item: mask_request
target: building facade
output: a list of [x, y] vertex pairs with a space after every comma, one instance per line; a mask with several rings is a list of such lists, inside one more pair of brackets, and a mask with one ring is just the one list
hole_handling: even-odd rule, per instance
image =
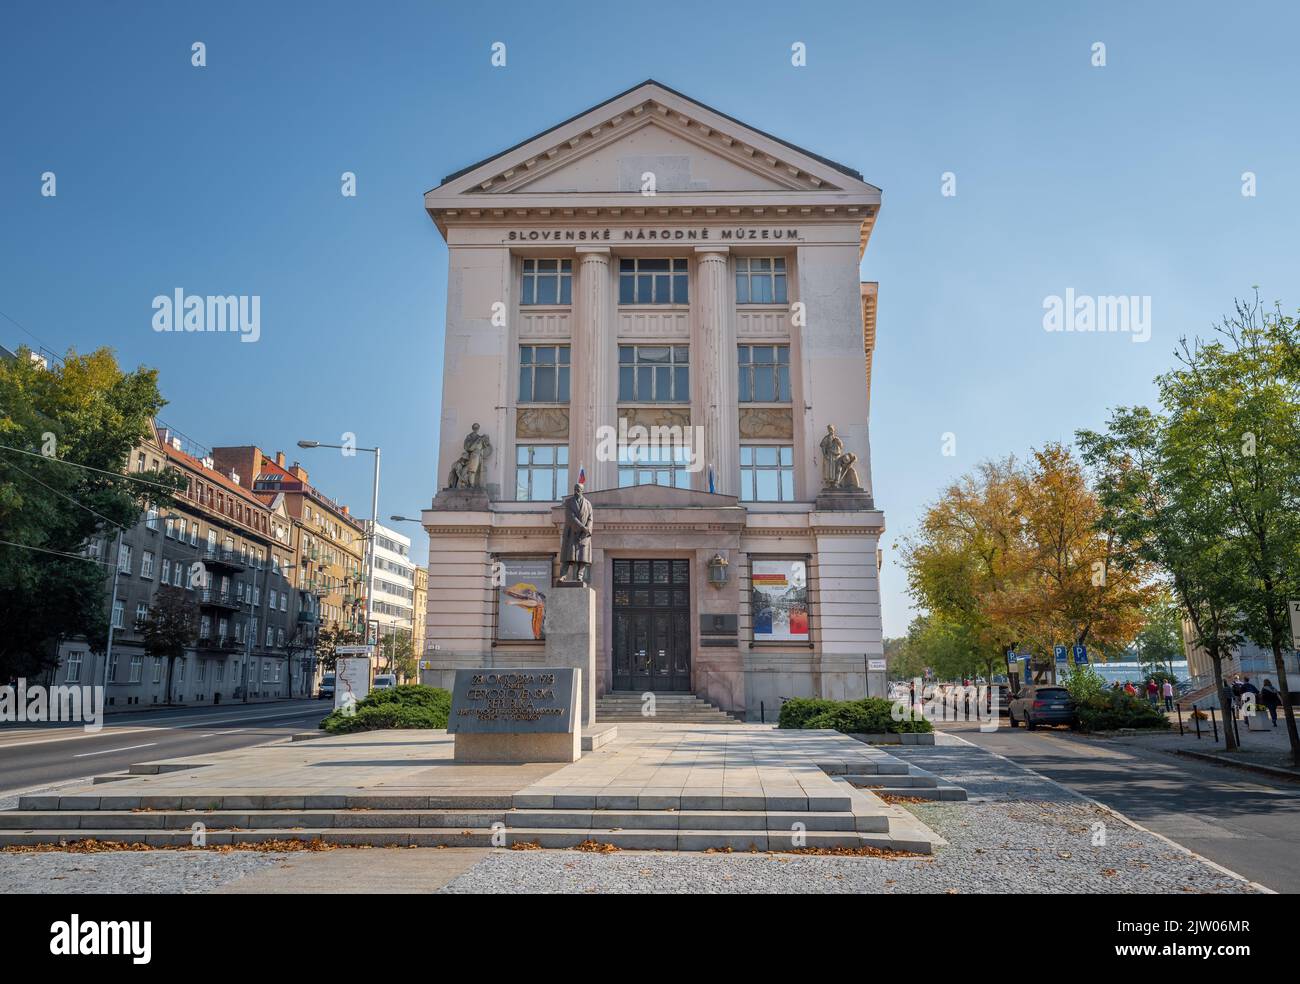
[[580, 480], [596, 512], [591, 583], [599, 594], [597, 692], [693, 691], [737, 716], [771, 718], [783, 697], [810, 695], [846, 698], [884, 690], [877, 547], [885, 522], [871, 495], [869, 401], [876, 291], [858, 272], [880, 204], [880, 192], [855, 171], [768, 135], [655, 82], [647, 82], [487, 160], [450, 176], [426, 195], [425, 208], [448, 245], [449, 269], [438, 495], [421, 519], [431, 539], [423, 679], [444, 686], [457, 668], [536, 664], [543, 658], [543, 612], [558, 566], [562, 499]]
[[415, 566], [410, 557], [411, 545], [410, 538], [386, 526], [367, 519], [365, 525], [368, 536], [374, 536], [374, 554], [370, 588], [373, 600], [371, 617], [377, 640], [396, 634], [403, 634], [414, 643], [415, 589]]
[[[87, 544], [87, 555], [105, 562], [114, 647], [105, 667], [105, 653], [92, 651], [87, 641], [75, 638], [61, 643], [56, 682], [94, 685], [107, 681], [106, 704], [110, 708], [168, 703], [168, 675], [172, 703], [212, 703], [293, 696], [304, 692], [293, 686], [295, 653], [303, 650], [300, 597], [291, 580], [294, 547], [292, 521], [282, 503], [267, 502], [249, 489], [249, 474], [219, 466], [210, 453], [169, 429], [155, 423], [150, 438], [134, 449], [126, 466], [128, 473], [176, 469], [188, 480], [170, 507], [148, 509], [139, 524], [123, 533], [120, 549], [113, 534], [104, 534]], [[181, 592], [196, 611], [195, 641], [174, 664], [146, 652], [143, 626], [163, 591]], [[116, 594], [111, 591], [114, 565], [117, 569]]]

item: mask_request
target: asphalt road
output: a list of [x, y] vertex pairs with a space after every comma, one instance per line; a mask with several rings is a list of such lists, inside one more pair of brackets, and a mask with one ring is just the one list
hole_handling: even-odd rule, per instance
[[1136, 822], [1217, 863], [1274, 890], [1289, 893], [1300, 893], [1300, 785], [1158, 752], [1052, 730], [999, 729], [986, 735], [979, 732], [977, 723], [948, 723], [939, 727], [1046, 776], [1117, 811]]
[[260, 744], [314, 728], [330, 709], [329, 702], [298, 700], [110, 714], [99, 733], [85, 732], [80, 725], [54, 724], [41, 726], [9, 725], [0, 728], [0, 794], [125, 770], [132, 764]]

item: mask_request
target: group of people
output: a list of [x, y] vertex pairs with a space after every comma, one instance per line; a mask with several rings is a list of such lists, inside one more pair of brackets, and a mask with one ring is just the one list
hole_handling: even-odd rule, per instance
[[1234, 719], [1244, 707], [1252, 710], [1254, 706], [1262, 705], [1269, 713], [1273, 726], [1277, 727], [1278, 718], [1277, 711], [1282, 702], [1281, 694], [1267, 677], [1260, 688], [1256, 688], [1248, 676], [1237, 675], [1231, 680], [1232, 706]]
[[[1146, 697], [1151, 706], [1158, 708], [1162, 697], [1166, 711], [1173, 711], [1174, 686], [1171, 680], [1165, 679], [1162, 685], [1153, 677], [1148, 679], [1145, 688]], [[1112, 685], [1112, 689], [1117, 691], [1121, 690], [1129, 696], [1137, 698], [1140, 694], [1139, 688], [1131, 681], [1117, 682]]]

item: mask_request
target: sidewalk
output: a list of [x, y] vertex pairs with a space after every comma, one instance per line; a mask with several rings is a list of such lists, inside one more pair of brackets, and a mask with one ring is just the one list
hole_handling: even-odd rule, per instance
[[1300, 779], [1300, 770], [1293, 763], [1285, 721], [1280, 711], [1277, 727], [1262, 731], [1249, 731], [1244, 720], [1237, 720], [1237, 733], [1240, 739], [1240, 748], [1232, 753], [1225, 750], [1224, 725], [1231, 726], [1231, 720], [1225, 723], [1216, 710], [1215, 717], [1218, 733], [1216, 742], [1215, 729], [1210, 720], [1201, 720], [1199, 738], [1196, 723], [1185, 708], [1182, 717], [1183, 734], [1179, 734], [1177, 712], [1168, 713], [1172, 731], [1164, 732], [1104, 735], [1107, 740], [1244, 768], [1253, 769], [1276, 777]]

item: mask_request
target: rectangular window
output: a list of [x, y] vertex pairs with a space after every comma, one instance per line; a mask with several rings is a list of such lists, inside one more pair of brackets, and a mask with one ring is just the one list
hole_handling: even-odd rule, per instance
[[135, 615], [135, 621], [137, 627], [148, 621], [149, 613], [149, 609], [146, 603], [141, 602], [137, 604]]
[[133, 684], [137, 684], [141, 682], [143, 659], [143, 655], [139, 654], [135, 654], [131, 656], [129, 671], [129, 683]]
[[132, 549], [130, 545], [124, 543], [120, 545], [118, 556], [118, 571], [130, 574], [132, 561]]
[[641, 485], [658, 485], [687, 489], [691, 488], [690, 457], [689, 449], [684, 446], [632, 445], [620, 446], [618, 462], [619, 487], [629, 487]]
[[190, 542], [191, 546], [197, 546], [199, 533], [199, 525], [197, 521], [192, 521], [190, 528]]
[[787, 304], [787, 293], [786, 262], [784, 258], [736, 257], [736, 304]]
[[740, 450], [740, 501], [794, 501], [794, 487], [793, 450], [791, 446], [764, 445], [741, 445]]
[[211, 620], [209, 616], [203, 615], [200, 620], [199, 639], [206, 640], [211, 638]]
[[556, 501], [564, 497], [568, 489], [568, 445], [518, 445], [517, 449], [516, 496], [517, 501]]
[[171, 577], [171, 560], [164, 557], [161, 563], [160, 583], [164, 585], [170, 583]]
[[124, 600], [118, 599], [113, 602], [112, 611], [112, 624], [113, 628], [118, 629], [124, 628]]
[[519, 350], [519, 403], [568, 403], [570, 398], [570, 347], [566, 345], [520, 345]]
[[80, 650], [68, 653], [66, 661], [67, 672], [65, 682], [70, 683], [74, 683], [79, 682], [84, 655]]
[[619, 350], [619, 402], [644, 403], [686, 403], [690, 401], [689, 346], [637, 345], [620, 345]]
[[571, 305], [572, 259], [537, 259], [525, 258], [522, 262], [521, 305]]
[[155, 657], [153, 661], [153, 676], [152, 681], [155, 685], [161, 683], [163, 665], [163, 661], [161, 657]]
[[182, 586], [182, 579], [184, 567], [183, 563], [178, 559], [173, 568], [172, 575], [172, 585], [178, 588]]
[[110, 684], [116, 683], [118, 656], [119, 655], [115, 654], [109, 659], [107, 671], [107, 678], [106, 682]]
[[671, 304], [684, 305], [689, 303], [688, 277], [688, 261], [683, 258], [622, 258], [620, 262], [619, 285], [619, 305], [666, 305]]
[[788, 345], [739, 345], [738, 350], [739, 376], [738, 401], [743, 402], [791, 403], [790, 372], [790, 349]]
[[154, 574], [154, 566], [155, 556], [153, 552], [149, 551], [144, 551], [142, 555], [141, 577], [153, 579]]
[[159, 514], [157, 509], [151, 505], [148, 508], [146, 514], [146, 524], [147, 528], [153, 531], [157, 531], [159, 527]]

